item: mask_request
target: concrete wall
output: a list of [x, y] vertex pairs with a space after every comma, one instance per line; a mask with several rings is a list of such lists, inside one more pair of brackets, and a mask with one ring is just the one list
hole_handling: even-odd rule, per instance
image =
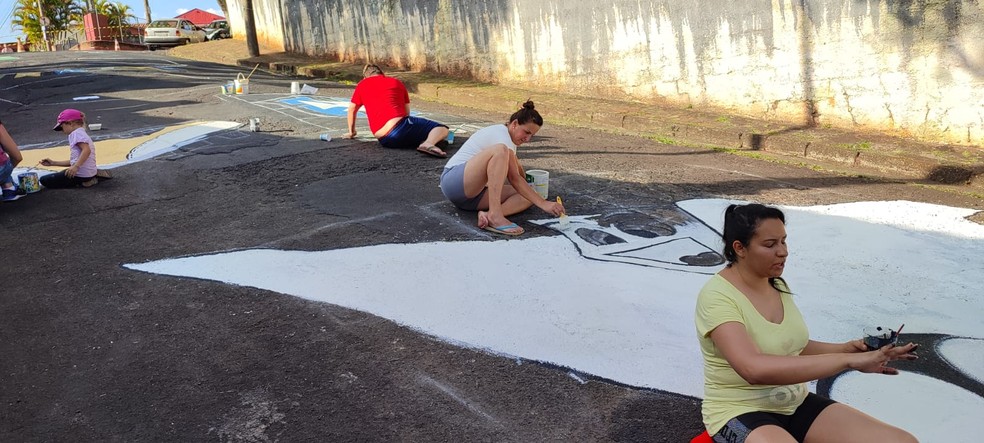
[[[873, 129], [954, 143], [984, 145], [984, 7], [979, 0], [602, 0], [587, 2], [554, 0], [254, 0], [262, 38], [280, 43], [287, 51], [321, 55], [333, 60], [362, 62], [366, 60], [413, 69], [468, 75], [487, 81], [592, 96], [633, 99], [643, 103], [662, 100], [698, 107], [717, 107], [747, 115], [797, 124], [813, 123], [843, 127]], [[234, 12], [244, 0], [229, 0], [234, 25], [241, 23]]]

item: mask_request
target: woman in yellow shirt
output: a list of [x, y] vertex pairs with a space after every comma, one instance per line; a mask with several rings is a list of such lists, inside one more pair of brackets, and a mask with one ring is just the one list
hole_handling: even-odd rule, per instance
[[890, 346], [869, 352], [861, 339], [839, 344], [810, 340], [808, 330], [785, 282], [781, 277], [787, 256], [785, 217], [779, 209], [757, 204], [729, 205], [726, 211], [723, 235], [725, 256], [730, 263], [704, 286], [698, 296], [695, 321], [704, 362], [705, 394], [702, 410], [704, 424], [716, 443], [784, 442], [833, 443], [864, 442], [917, 442], [912, 435], [850, 407], [809, 392], [807, 382], [834, 375], [849, 369], [870, 373], [898, 374], [886, 364], [895, 359], [915, 359], [913, 343], [897, 347]]

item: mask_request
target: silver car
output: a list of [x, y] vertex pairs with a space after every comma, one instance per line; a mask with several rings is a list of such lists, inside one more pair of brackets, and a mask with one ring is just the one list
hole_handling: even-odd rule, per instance
[[186, 19], [163, 19], [151, 22], [146, 28], [144, 41], [150, 50], [154, 50], [159, 47], [183, 45], [190, 43], [198, 43], [206, 40], [206, 32]]

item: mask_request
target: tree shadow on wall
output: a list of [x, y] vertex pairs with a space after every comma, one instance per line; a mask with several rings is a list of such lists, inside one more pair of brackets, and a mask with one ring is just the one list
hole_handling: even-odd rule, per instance
[[[907, 53], [911, 52], [915, 43], [928, 37], [937, 39], [936, 43], [942, 53], [950, 53], [969, 72], [978, 78], [984, 78], [984, 57], [980, 53], [979, 46], [975, 46], [970, 40], [977, 39], [984, 31], [984, 23], [976, 22], [966, 19], [968, 15], [974, 16], [974, 11], [967, 11], [968, 8], [982, 8], [979, 2], [967, 2], [963, 0], [884, 0], [887, 11], [895, 18], [903, 28], [898, 37], [905, 47]], [[853, 0], [875, 10], [880, 6], [882, 0]], [[941, 17], [945, 30], [935, 35], [926, 31], [927, 27], [934, 27]], [[984, 11], [978, 10], [977, 15]]]

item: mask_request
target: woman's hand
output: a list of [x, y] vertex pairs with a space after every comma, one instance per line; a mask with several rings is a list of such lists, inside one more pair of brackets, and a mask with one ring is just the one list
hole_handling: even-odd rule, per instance
[[919, 345], [909, 343], [903, 346], [898, 346], [890, 345], [874, 351], [854, 354], [849, 366], [854, 369], [860, 372], [871, 373], [879, 373], [889, 375], [898, 375], [898, 369], [887, 366], [890, 361], [902, 359], [907, 360], [914, 360], [918, 358], [913, 352]]
[[45, 158], [40, 161], [40, 163], [41, 165], [46, 166], [52, 166], [54, 162], [49, 158]]
[[556, 202], [546, 201], [545, 200], [545, 204], [539, 207], [543, 210], [555, 216], [559, 216], [566, 213], [565, 209], [562, 204]]
[[65, 175], [70, 178], [74, 178], [78, 171], [79, 167], [74, 165], [72, 166], [71, 166], [65, 170]]

